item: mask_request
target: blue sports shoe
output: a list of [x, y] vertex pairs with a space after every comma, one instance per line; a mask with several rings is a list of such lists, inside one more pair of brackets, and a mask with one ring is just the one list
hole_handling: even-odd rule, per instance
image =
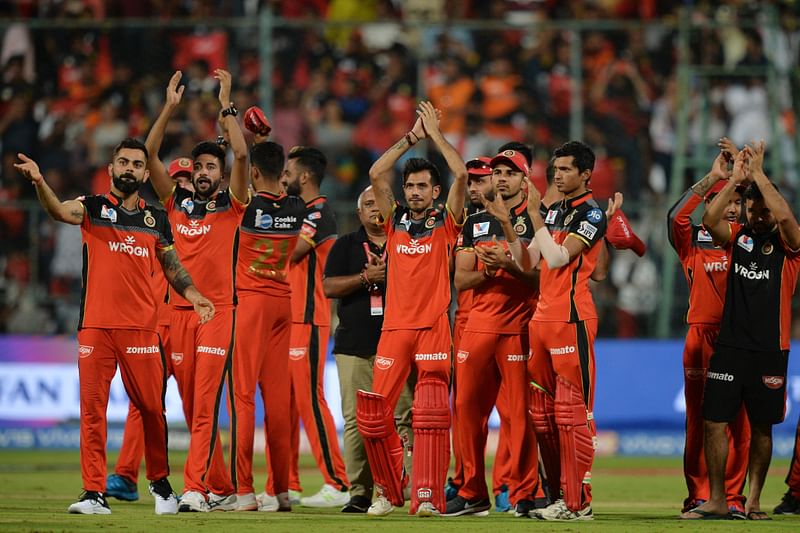
[[458, 494], [459, 487], [455, 485], [452, 478], [448, 478], [447, 482], [445, 486], [445, 496], [447, 501], [453, 500]]
[[508, 489], [506, 485], [501, 485], [501, 492], [495, 495], [495, 502], [494, 511], [504, 513], [509, 511], [512, 507], [510, 503]]
[[116, 474], [112, 474], [107, 477], [107, 485], [106, 494], [119, 500], [130, 501], [137, 501], [139, 498], [138, 489], [136, 484], [121, 476]]

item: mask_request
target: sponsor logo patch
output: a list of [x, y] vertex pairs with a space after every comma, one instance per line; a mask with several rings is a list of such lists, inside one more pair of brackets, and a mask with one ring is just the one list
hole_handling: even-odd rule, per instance
[[109, 220], [113, 223], [117, 223], [117, 213], [115, 209], [103, 205], [101, 208], [101, 218]]
[[728, 264], [727, 258], [720, 261], [708, 262], [703, 263], [705, 272], [726, 272]]
[[593, 239], [597, 232], [597, 227], [593, 225], [586, 221], [581, 221], [578, 228], [577, 233], [585, 237], [590, 240]]
[[80, 359], [81, 358], [85, 358], [90, 356], [93, 351], [94, 347], [93, 346], [85, 345], [79, 345], [79, 349], [78, 350]]
[[273, 222], [272, 216], [262, 212], [264, 211], [260, 209], [256, 209], [254, 224], [255, 227], [259, 229], [271, 229]]
[[151, 345], [149, 346], [130, 346], [126, 347], [126, 354], [131, 354], [135, 355], [142, 354], [154, 354], [160, 352], [158, 345]]
[[175, 365], [179, 365], [183, 362], [184, 356], [184, 354], [180, 352], [173, 352], [171, 355], [171, 359]]
[[473, 223], [473, 237], [477, 237], [485, 235], [489, 233], [490, 222], [486, 221], [486, 222]]
[[200, 236], [209, 233], [211, 229], [211, 225], [207, 225], [203, 224], [196, 220], [191, 220], [188, 226], [184, 224], [180, 223], [176, 223], [176, 233], [187, 236]]
[[685, 368], [685, 375], [686, 379], [695, 381], [703, 379], [705, 373], [705, 369], [701, 368]]
[[432, 243], [426, 243], [422, 244], [416, 239], [411, 239], [407, 245], [403, 244], [397, 244], [396, 249], [397, 253], [407, 255], [411, 255], [426, 254], [432, 251]]
[[762, 376], [762, 381], [764, 385], [771, 389], [776, 390], [781, 388], [785, 382], [785, 378], [782, 376]]
[[149, 257], [149, 249], [142, 246], [136, 246], [136, 241], [134, 237], [129, 235], [125, 237], [124, 243], [120, 241], [114, 242], [108, 241], [110, 251], [119, 253], [123, 253], [138, 257]]
[[752, 252], [754, 245], [753, 239], [747, 235], [741, 235], [737, 240], [737, 245], [742, 248], [748, 252]]
[[418, 500], [430, 500], [432, 497], [432, 490], [429, 488], [422, 487], [424, 488], [421, 488], [417, 489], [417, 496]]
[[416, 361], [447, 361], [448, 357], [447, 353], [441, 352], [436, 353], [416, 353], [414, 357]]
[[550, 355], [562, 355], [571, 354], [576, 352], [575, 346], [570, 345], [566, 346], [553, 348], [550, 348], [549, 351]]
[[733, 382], [734, 380], [734, 376], [730, 374], [726, 373], [714, 372], [707, 372], [707, 379], [711, 379], [720, 381]]
[[467, 351], [459, 350], [457, 354], [457, 362], [459, 363], [463, 363], [467, 360], [469, 356], [469, 352]]
[[510, 362], [522, 362], [527, 361], [529, 357], [528, 354], [507, 354], [507, 361]]
[[697, 237], [697, 242], [713, 242], [713, 239], [709, 232], [704, 229], [700, 229], [698, 232]]
[[545, 218], [545, 224], [554, 224], [558, 213], [556, 210], [549, 210]]
[[289, 349], [289, 355], [290, 359], [295, 360], [300, 360], [305, 356], [306, 352], [306, 347], [295, 347]]
[[223, 348], [219, 347], [205, 346], [201, 345], [196, 348], [196, 353], [201, 354], [199, 353], [204, 353], [212, 355], [225, 356], [227, 352], [227, 350]]
[[763, 280], [761, 279], [769, 280], [770, 276], [770, 270], [758, 270], [758, 266], [755, 262], [751, 262], [748, 268], [739, 264], [734, 264], [735, 269], [735, 273], [744, 278], [750, 280]]
[[378, 369], [382, 370], [386, 370], [390, 368], [394, 363], [394, 359], [392, 358], [381, 356], [377, 356], [375, 360], [375, 365]]
[[599, 222], [602, 218], [602, 211], [599, 209], [595, 208], [588, 211], [588, 212], [586, 216], [589, 221], [595, 223]]
[[194, 203], [191, 198], [186, 198], [181, 202], [180, 207], [190, 214], [193, 212], [194, 207]]
[[313, 220], [320, 219], [322, 215], [321, 216], [321, 212], [317, 211], [310, 213], [307, 218], [310, 220]]

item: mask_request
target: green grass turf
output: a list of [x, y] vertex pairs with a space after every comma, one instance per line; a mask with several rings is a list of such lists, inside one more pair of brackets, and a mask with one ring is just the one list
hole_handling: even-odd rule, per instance
[[[334, 509], [319, 510], [295, 507], [292, 513], [182, 513], [176, 516], [154, 516], [153, 501], [147, 492], [147, 483], [142, 474], [139, 484], [140, 500], [135, 503], [121, 502], [111, 499], [112, 516], [69, 515], [65, 510], [80, 494], [79, 455], [77, 451], [0, 451], [0, 531], [49, 532], [193, 532], [262, 531], [295, 533], [299, 531], [459, 531], [587, 531], [610, 532], [645, 531], [694, 531], [701, 527], [706, 531], [754, 530], [763, 531], [800, 531], [800, 517], [775, 517], [774, 521], [758, 523], [721, 522], [687, 523], [676, 519], [685, 491], [679, 458], [598, 458], [593, 469], [595, 521], [576, 523], [547, 523], [537, 520], [515, 519], [513, 515], [492, 513], [488, 518], [437, 518], [423, 519], [407, 516], [407, 506], [382, 519], [372, 519], [362, 515], [345, 515]], [[762, 499], [764, 509], [771, 512], [785, 490], [783, 480], [788, 468], [788, 460], [775, 460], [772, 465]], [[302, 456], [301, 461], [301, 478], [306, 494], [313, 494], [323, 481], [310, 456]], [[177, 491], [182, 487], [181, 465], [185, 454], [172, 452], [170, 456], [174, 472], [170, 479]], [[256, 459], [256, 487], [264, 486], [264, 456]]]

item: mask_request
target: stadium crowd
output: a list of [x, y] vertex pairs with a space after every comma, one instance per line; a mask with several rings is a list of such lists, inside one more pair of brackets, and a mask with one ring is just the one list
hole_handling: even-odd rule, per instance
[[[185, 155], [195, 142], [215, 136], [213, 69], [228, 68], [236, 81], [234, 100], [243, 108], [258, 101], [260, 62], [256, 31], [225, 26], [224, 17], [252, 17], [266, 5], [294, 26], [276, 26], [273, 44], [273, 121], [276, 141], [286, 146], [312, 144], [321, 148], [331, 161], [323, 190], [338, 213], [350, 213], [348, 207], [367, 183], [367, 169], [413, 117], [417, 99], [426, 96], [448, 116], [441, 130], [466, 158], [492, 152], [509, 139], [535, 146], [534, 181], [543, 182], [545, 156], [569, 137], [572, 33], [549, 28], [534, 32], [523, 29], [414, 28], [418, 19], [504, 22], [613, 18], [674, 21], [680, 2], [534, 2], [499, 0], [488, 2], [396, 2], [381, 0], [95, 2], [73, 1], [0, 2], [0, 14], [16, 21], [5, 24], [0, 55], [2, 74], [0, 81], [0, 224], [4, 245], [0, 251], [0, 332], [63, 333], [74, 328], [81, 262], [73, 251], [77, 233], [56, 226], [17, 202], [34, 199], [11, 166], [17, 151], [37, 157], [47, 178], [64, 198], [105, 188], [105, 158], [109, 149], [126, 136], [143, 136], [156, 112], [165, 72], [183, 69], [188, 103], [171, 122], [162, 147], [165, 157]], [[585, 138], [598, 154], [592, 189], [599, 199], [622, 190], [645, 238], [660, 239], [650, 228], [648, 213], [662, 205], [669, 181], [676, 138], [675, 27], [656, 25], [635, 29], [583, 32], [581, 44]], [[763, 17], [755, 2], [699, 2], [692, 17], [730, 22], [730, 27], [696, 32], [693, 63], [710, 66], [765, 65], [768, 58], [785, 71], [797, 62], [797, 15], [788, 2], [777, 2], [783, 32], [770, 36], [736, 28], [737, 21]], [[711, 80], [711, 111], [707, 131], [702, 129], [698, 87], [694, 89], [690, 146], [712, 143], [726, 131], [739, 146], [752, 137], [770, 139], [764, 78], [722, 78]], [[653, 333], [654, 294], [660, 288], [657, 262], [648, 260], [635, 264], [622, 260], [613, 267], [612, 282], [597, 290], [601, 312], [609, 318], [602, 330], [606, 335], [633, 336]], [[221, 17], [222, 25], [164, 26], [158, 21], [207, 20]], [[323, 27], [317, 22], [358, 20], [359, 27]], [[112, 16], [120, 25], [91, 27]], [[40, 25], [28, 27], [24, 20], [35, 18]], [[70, 20], [81, 20], [85, 25], [70, 27]]]

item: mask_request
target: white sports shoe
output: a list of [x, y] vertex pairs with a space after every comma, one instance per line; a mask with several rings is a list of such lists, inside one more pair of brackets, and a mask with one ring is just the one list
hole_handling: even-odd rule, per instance
[[157, 481], [151, 482], [149, 486], [149, 492], [154, 497], [155, 503], [155, 514], [160, 515], [177, 514], [179, 511], [177, 498], [167, 478], [166, 477]]
[[245, 494], [238, 494], [236, 500], [236, 506], [235, 511], [254, 511], [258, 510], [259, 506], [257, 499], [254, 493], [249, 493]]
[[416, 517], [427, 517], [440, 516], [440, 513], [431, 502], [423, 502], [420, 503], [416, 513]]
[[289, 504], [292, 505], [300, 505], [300, 502], [302, 497], [302, 493], [299, 491], [291, 490], [291, 488], [288, 492], [289, 500]]
[[208, 510], [212, 512], [215, 511], [233, 511], [237, 509], [237, 494], [223, 495], [219, 495], [209, 492], [208, 495]]
[[348, 503], [350, 499], [348, 491], [342, 492], [332, 485], [324, 484], [317, 494], [309, 497], [302, 497], [299, 504], [306, 507], [323, 508], [341, 507]]
[[560, 499], [544, 509], [538, 509], [531, 512], [531, 515], [542, 520], [555, 521], [582, 521], [593, 520], [593, 515], [591, 505], [588, 505], [583, 509], [576, 512], [569, 509], [566, 505], [563, 499]]
[[93, 491], [84, 491], [77, 502], [71, 504], [68, 508], [68, 512], [72, 514], [102, 514], [107, 515], [112, 513], [102, 493]]
[[209, 510], [205, 495], [196, 491], [185, 491], [180, 499], [179, 506], [179, 512], [208, 512]]
[[258, 505], [257, 510], [261, 512], [275, 512], [282, 511], [286, 512], [291, 511], [290, 499], [288, 493], [280, 493], [276, 496], [270, 495], [265, 492], [261, 492], [256, 498]]
[[388, 500], [388, 499], [381, 495], [371, 504], [367, 511], [367, 516], [379, 517], [386, 516], [390, 514], [394, 511], [394, 507]]

